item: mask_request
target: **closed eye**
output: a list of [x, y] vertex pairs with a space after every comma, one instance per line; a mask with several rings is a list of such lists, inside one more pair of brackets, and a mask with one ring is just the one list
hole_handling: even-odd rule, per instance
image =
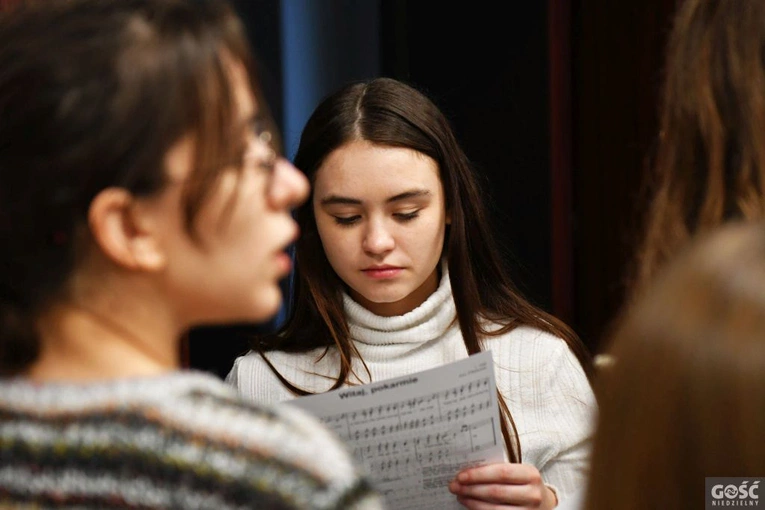
[[418, 217], [420, 210], [416, 210], [411, 212], [405, 213], [394, 213], [394, 217], [400, 221], [405, 222], [410, 221]]
[[361, 216], [359, 215], [352, 216], [332, 216], [337, 224], [343, 226], [349, 226], [355, 223], [360, 220]]

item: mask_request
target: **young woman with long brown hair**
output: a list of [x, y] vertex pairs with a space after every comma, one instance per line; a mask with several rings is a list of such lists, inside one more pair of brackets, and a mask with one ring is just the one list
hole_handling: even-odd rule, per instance
[[596, 407], [588, 379], [590, 360], [586, 348], [570, 328], [521, 297], [508, 276], [491, 229], [478, 179], [441, 111], [426, 95], [399, 81], [383, 78], [348, 85], [325, 99], [313, 113], [303, 131], [295, 162], [308, 176], [314, 187], [311, 199], [296, 212], [302, 235], [297, 244], [297, 269], [294, 314], [277, 334], [257, 339], [252, 352], [238, 359], [227, 379], [246, 397], [256, 401], [282, 401], [301, 395], [400, 376], [444, 364], [483, 350], [491, 350], [495, 361], [508, 463], [467, 469], [457, 474], [449, 488], [467, 508], [481, 509], [490, 504], [553, 508], [557, 496], [562, 500], [581, 484], [588, 459], [591, 415]]

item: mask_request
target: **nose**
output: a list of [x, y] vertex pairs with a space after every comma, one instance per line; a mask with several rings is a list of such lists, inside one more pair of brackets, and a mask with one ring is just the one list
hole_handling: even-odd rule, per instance
[[268, 192], [268, 200], [272, 208], [277, 209], [282, 209], [293, 208], [304, 202], [308, 195], [309, 189], [309, 182], [305, 176], [287, 160], [283, 158], [278, 158], [274, 167], [273, 173]]
[[395, 246], [395, 239], [391, 233], [381, 221], [369, 223], [362, 243], [362, 247], [367, 254], [376, 255], [382, 255], [391, 251]]

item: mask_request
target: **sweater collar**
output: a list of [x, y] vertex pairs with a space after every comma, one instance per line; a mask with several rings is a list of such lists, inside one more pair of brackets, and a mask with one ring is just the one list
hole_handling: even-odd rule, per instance
[[442, 275], [438, 288], [420, 306], [401, 316], [385, 317], [374, 314], [355, 301], [344, 292], [343, 296], [345, 313], [347, 318], [351, 336], [357, 342], [376, 345], [401, 344], [421, 344], [441, 337], [454, 322], [456, 315], [456, 309], [452, 295], [452, 291], [447, 266], [443, 263], [442, 270]]

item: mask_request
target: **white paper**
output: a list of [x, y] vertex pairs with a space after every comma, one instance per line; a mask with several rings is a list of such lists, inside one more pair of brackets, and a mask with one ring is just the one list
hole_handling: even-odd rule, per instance
[[358, 461], [365, 466], [377, 488], [383, 494], [388, 508], [396, 510], [456, 509], [463, 508], [448, 490], [448, 484], [462, 468], [504, 460], [504, 445], [501, 433], [492, 355], [487, 350], [456, 362], [406, 376], [299, 398], [286, 402], [313, 413], [349, 445]]

